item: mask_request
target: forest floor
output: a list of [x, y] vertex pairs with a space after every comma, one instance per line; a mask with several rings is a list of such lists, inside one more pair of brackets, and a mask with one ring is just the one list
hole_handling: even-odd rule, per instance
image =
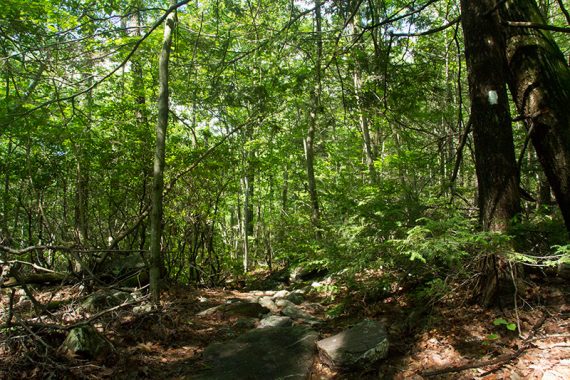
[[[386, 324], [390, 339], [389, 357], [367, 370], [349, 373], [336, 372], [328, 368], [316, 356], [310, 379], [542, 379], [570, 379], [570, 283], [555, 278], [547, 281], [543, 279], [528, 286], [517, 307], [485, 309], [463, 302], [465, 296], [459, 292], [428, 308], [413, 306], [406, 294], [375, 301], [361, 300], [354, 294], [338, 295], [334, 298], [315, 292], [308, 292], [302, 308], [324, 322], [314, 328], [325, 338], [365, 319], [381, 320]], [[93, 379], [189, 379], [203, 368], [202, 352], [211, 342], [222, 342], [238, 336], [251, 328], [237, 317], [215, 315], [197, 316], [197, 312], [225, 303], [230, 299], [249, 299], [252, 291], [220, 289], [191, 289], [176, 287], [163, 294], [163, 310], [134, 314], [131, 308], [119, 308], [101, 316], [94, 324], [114, 346], [115, 353], [99, 360], [88, 360], [67, 355], [57, 350], [65, 336], [64, 332], [28, 325], [16, 334], [7, 335], [7, 330], [0, 330], [0, 379], [60, 379], [64, 378]], [[60, 312], [67, 324], [80, 317], [73, 310], [75, 300], [80, 296], [78, 287], [69, 286], [34, 291], [38, 301], [63, 300]], [[517, 324], [521, 332], [508, 330], [505, 325], [494, 326], [498, 317]], [[330, 311], [338, 309], [340, 302], [344, 302], [343, 312], [332, 319]], [[28, 322], [21, 316], [14, 321], [24, 326]], [[1, 302], [5, 307], [7, 298], [3, 293]], [[15, 314], [26, 315], [15, 307]]]

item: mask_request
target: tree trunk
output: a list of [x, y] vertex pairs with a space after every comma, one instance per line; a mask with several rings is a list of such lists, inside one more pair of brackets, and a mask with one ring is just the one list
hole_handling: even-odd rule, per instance
[[311, 104], [309, 112], [309, 126], [304, 143], [305, 152], [308, 187], [312, 211], [312, 223], [315, 230], [315, 237], [320, 240], [320, 210], [314, 170], [314, 143], [320, 109], [321, 81], [322, 40], [321, 31], [321, 0], [315, 0], [315, 32], [317, 41], [316, 52], [315, 79], [315, 84], [311, 96]]
[[[162, 264], [162, 258], [161, 251], [163, 200], [164, 176], [165, 154], [165, 143], [167, 130], [169, 111], [169, 60], [172, 42], [172, 35], [176, 20], [175, 11], [169, 14], [165, 20], [163, 42], [159, 62], [159, 87], [158, 110], [158, 119], [156, 127], [156, 138], [153, 177], [152, 190], [152, 208], [150, 217], [151, 221], [151, 255], [150, 278], [150, 288], [152, 301], [156, 307], [160, 307], [160, 275]], [[171, 6], [176, 3], [171, 0]]]
[[[494, 0], [461, 0], [462, 17], [471, 104], [471, 120], [474, 138], [476, 171], [478, 183], [478, 200], [481, 226], [484, 230], [500, 232], [506, 231], [511, 221], [520, 211], [519, 180], [515, 155], [509, 107], [506, 88], [506, 64], [504, 56], [504, 42], [496, 12], [488, 13], [494, 4]], [[482, 305], [487, 306], [495, 300], [500, 287], [508, 281], [508, 273], [500, 268], [506, 268], [502, 258], [492, 254], [479, 257], [480, 278], [474, 290], [474, 295]]]
[[504, 45], [496, 13], [486, 14], [495, 3], [491, 0], [461, 0], [462, 22], [465, 39], [465, 51], [467, 63], [471, 104], [471, 119], [474, 135], [476, 168], [478, 183], [479, 204], [481, 225], [485, 230], [498, 231], [505, 231], [511, 220], [520, 210], [519, 185], [506, 86], [506, 68], [504, 56]]
[[[503, 30], [506, 36], [506, 53], [509, 72], [508, 83], [519, 114], [525, 118], [534, 148], [560, 208], [566, 227], [570, 232], [570, 114], [567, 109], [570, 102], [570, 69], [562, 53], [548, 32], [543, 30], [505, 26]], [[503, 21], [519, 21], [546, 24], [534, 0], [511, 0], [500, 6], [500, 14]]]

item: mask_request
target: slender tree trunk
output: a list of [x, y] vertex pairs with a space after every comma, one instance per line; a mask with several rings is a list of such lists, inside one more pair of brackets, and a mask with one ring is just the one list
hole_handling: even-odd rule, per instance
[[[151, 221], [151, 251], [150, 284], [151, 297], [153, 302], [156, 307], [160, 307], [160, 275], [162, 264], [161, 246], [162, 230], [163, 198], [165, 154], [165, 145], [169, 112], [169, 60], [172, 42], [172, 35], [176, 20], [176, 14], [172, 11], [165, 20], [163, 42], [159, 62], [159, 87], [158, 110], [158, 119], [156, 127], [156, 139], [152, 189], [152, 208], [150, 217]], [[176, 3], [171, 0], [170, 6]]]
[[321, 237], [320, 228], [320, 209], [317, 190], [314, 168], [315, 155], [314, 152], [314, 145], [315, 135], [318, 123], [318, 115], [320, 111], [321, 81], [322, 40], [321, 31], [321, 0], [315, 0], [315, 35], [317, 40], [316, 47], [315, 84], [311, 96], [311, 103], [309, 113], [309, 126], [304, 143], [305, 152], [308, 187], [312, 211], [312, 223], [315, 229], [315, 235], [318, 240]]
[[[566, 227], [570, 232], [570, 115], [568, 108], [570, 101], [570, 69], [563, 55], [548, 31], [526, 28], [505, 26], [503, 30], [506, 35], [506, 52], [509, 71], [509, 87], [516, 104], [519, 114], [525, 118], [534, 148], [560, 208]], [[499, 8], [503, 22], [518, 21], [546, 24], [534, 0], [509, 0]]]
[[[478, 183], [478, 200], [481, 226], [484, 230], [502, 232], [506, 231], [511, 221], [520, 211], [519, 181], [515, 155], [509, 107], [506, 88], [506, 64], [504, 54], [504, 42], [496, 12], [487, 13], [494, 6], [495, 0], [461, 0], [462, 17], [471, 104], [471, 120], [474, 138], [476, 171]], [[502, 264], [502, 259], [494, 255], [489, 255], [481, 258], [479, 263], [481, 274], [478, 284], [474, 290], [474, 295], [485, 307], [494, 301], [499, 289], [505, 282], [508, 273], [498, 271]]]
[[350, 7], [350, 15], [354, 14], [352, 21], [350, 22], [353, 35], [353, 53], [354, 66], [353, 77], [354, 95], [357, 102], [359, 125], [363, 141], [363, 150], [369, 174], [369, 182], [373, 184], [377, 182], [377, 175], [374, 163], [375, 159], [374, 150], [372, 146], [372, 142], [370, 130], [370, 121], [366, 113], [364, 101], [362, 98], [362, 71], [358, 56], [362, 54], [362, 45], [358, 40], [358, 30], [357, 21], [361, 18], [357, 15], [359, 10], [353, 8], [360, 6], [360, 2], [351, 2]]

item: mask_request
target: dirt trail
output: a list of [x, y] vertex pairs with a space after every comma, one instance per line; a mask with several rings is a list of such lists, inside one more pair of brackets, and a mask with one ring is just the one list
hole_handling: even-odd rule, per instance
[[[324, 322], [314, 327], [323, 338], [367, 318], [384, 321], [390, 335], [391, 346], [388, 358], [370, 369], [356, 373], [340, 373], [330, 370], [316, 359], [310, 379], [423, 379], [550, 379], [570, 379], [570, 286], [566, 283], [554, 281], [529, 287], [523, 304], [516, 310], [486, 310], [460, 302], [461, 296], [441, 302], [429, 310], [409, 307], [406, 297], [393, 297], [373, 303], [365, 303], [354, 299], [345, 304], [345, 312], [331, 319], [328, 312], [338, 307], [341, 297], [332, 302], [316, 293], [310, 293], [302, 305], [303, 310]], [[97, 361], [65, 356], [56, 350], [46, 352], [39, 339], [56, 349], [65, 335], [60, 332], [39, 328], [8, 337], [5, 330], [0, 333], [0, 379], [82, 378], [87, 379], [189, 379], [204, 367], [202, 352], [211, 342], [222, 342], [236, 337], [253, 327], [250, 321], [237, 315], [212, 314], [205, 317], [196, 315], [201, 311], [236, 300], [251, 300], [253, 292], [212, 289], [196, 290], [177, 288], [165, 293], [163, 311], [136, 315], [129, 309], [120, 309], [101, 318], [96, 325], [114, 345], [116, 352], [110, 357]], [[522, 333], [510, 331], [503, 325], [494, 326], [493, 322], [500, 317], [516, 324]], [[61, 298], [78, 296], [73, 288], [60, 288]], [[62, 302], [61, 309], [73, 318], [73, 304]], [[39, 301], [51, 296], [52, 290], [37, 293]]]

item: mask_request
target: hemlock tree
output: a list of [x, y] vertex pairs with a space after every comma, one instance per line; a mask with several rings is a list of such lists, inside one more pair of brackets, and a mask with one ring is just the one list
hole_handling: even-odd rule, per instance
[[512, 218], [520, 211], [520, 198], [518, 188], [518, 178], [506, 85], [506, 66], [504, 56], [504, 45], [497, 13], [488, 11], [493, 8], [494, 0], [462, 0], [461, 4], [466, 56], [471, 104], [471, 118], [475, 147], [475, 160], [478, 183], [478, 200], [481, 226], [486, 230], [505, 232]]
[[[484, 230], [506, 232], [512, 219], [520, 212], [519, 182], [514, 147], [510, 113], [506, 87], [506, 65], [504, 55], [504, 44], [497, 12], [488, 12], [494, 5], [494, 0], [461, 0], [462, 20], [471, 104], [471, 118], [475, 147], [475, 162], [478, 185], [478, 201], [481, 225]], [[496, 272], [497, 257], [491, 255], [483, 258], [481, 262], [481, 277], [475, 294], [485, 306], [489, 304], [497, 291], [499, 277]]]
[[546, 28], [546, 23], [534, 0], [510, 0], [503, 3], [500, 8], [500, 13], [504, 26], [503, 30], [506, 36], [506, 44], [505, 49], [509, 71], [508, 84], [520, 116], [525, 120], [527, 128], [537, 155], [551, 186], [563, 216], [567, 230], [570, 230], [570, 114], [567, 109], [570, 102], [570, 69], [564, 56]]

